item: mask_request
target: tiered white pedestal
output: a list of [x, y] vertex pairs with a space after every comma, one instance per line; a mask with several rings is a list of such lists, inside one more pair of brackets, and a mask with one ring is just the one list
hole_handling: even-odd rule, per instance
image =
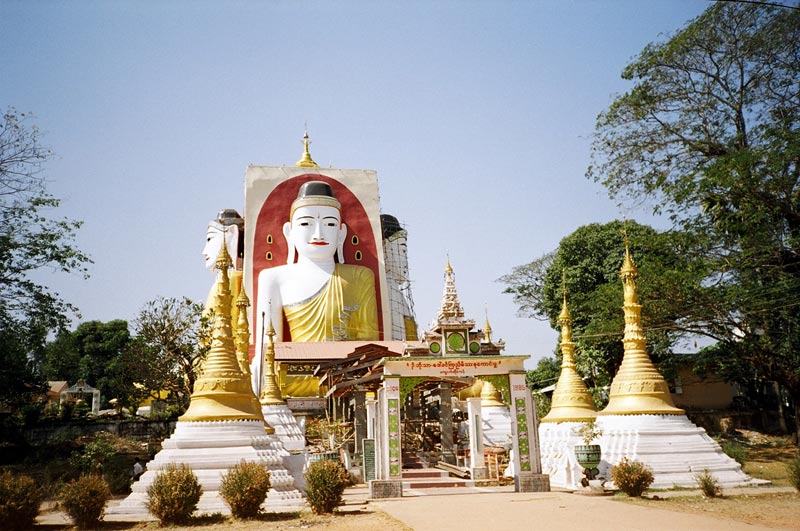
[[109, 514], [137, 514], [146, 515], [147, 488], [152, 484], [157, 474], [169, 464], [185, 464], [192, 469], [203, 489], [197, 512], [230, 514], [229, 509], [218, 493], [222, 477], [229, 469], [243, 460], [264, 463], [270, 471], [271, 487], [264, 505], [264, 510], [276, 512], [298, 510], [306, 505], [302, 494], [295, 486], [295, 480], [284, 464], [284, 460], [289, 454], [278, 436], [265, 434], [263, 422], [258, 421], [211, 421], [207, 422], [178, 422], [172, 436], [163, 442], [161, 451], [147, 465], [147, 470], [133, 486], [133, 491], [120, 505], [109, 510]]

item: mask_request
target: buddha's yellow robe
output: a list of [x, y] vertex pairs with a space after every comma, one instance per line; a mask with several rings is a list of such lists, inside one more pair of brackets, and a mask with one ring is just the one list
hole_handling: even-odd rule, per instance
[[311, 342], [361, 340], [379, 340], [377, 304], [375, 291], [374, 274], [370, 269], [363, 266], [336, 264], [330, 279], [317, 293], [305, 301], [284, 306], [283, 310], [290, 328], [291, 342]]

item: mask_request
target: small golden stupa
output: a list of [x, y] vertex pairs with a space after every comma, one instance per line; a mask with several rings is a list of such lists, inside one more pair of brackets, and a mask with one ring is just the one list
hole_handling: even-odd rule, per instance
[[620, 273], [624, 290], [624, 309], [625, 326], [623, 339], [624, 353], [621, 365], [611, 384], [609, 403], [598, 415], [641, 415], [645, 414], [684, 415], [684, 410], [676, 407], [672, 400], [667, 383], [649, 358], [646, 348], [646, 341], [641, 322], [641, 305], [639, 304], [635, 279], [639, 273], [630, 255], [629, 244], [626, 235], [625, 242], [625, 256]]
[[310, 142], [308, 133], [309, 132], [305, 131], [304, 136], [304, 150], [301, 159], [294, 165], [298, 167], [303, 167], [318, 168], [318, 165], [311, 157], [309, 149]]
[[232, 331], [231, 314], [232, 298], [228, 274], [232, 261], [225, 245], [223, 245], [216, 263], [219, 275], [216, 287], [211, 345], [207, 358], [203, 364], [201, 373], [195, 382], [189, 408], [178, 420], [184, 422], [207, 421], [257, 420], [264, 422], [263, 416], [252, 391], [249, 379], [243, 374], [237, 359]]
[[277, 382], [275, 371], [275, 353], [274, 338], [276, 334], [273, 326], [272, 319], [270, 318], [267, 332], [268, 340], [267, 348], [264, 366], [264, 380], [260, 399], [260, 403], [265, 406], [280, 405], [286, 404], [281, 395], [280, 387]]
[[481, 399], [481, 407], [485, 408], [488, 407], [500, 407], [505, 406], [500, 391], [489, 381], [484, 381], [481, 391], [480, 397]]
[[585, 384], [576, 369], [576, 364], [574, 360], [574, 350], [575, 344], [572, 340], [572, 317], [567, 305], [565, 277], [562, 277], [563, 303], [559, 319], [561, 327], [561, 339], [560, 344], [562, 355], [561, 371], [552, 396], [551, 410], [540, 422], [582, 422], [596, 419], [597, 412], [592, 398]]

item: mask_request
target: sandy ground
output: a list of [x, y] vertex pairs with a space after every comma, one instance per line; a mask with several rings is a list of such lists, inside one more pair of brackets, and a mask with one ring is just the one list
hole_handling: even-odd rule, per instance
[[[750, 531], [762, 529], [800, 529], [800, 495], [786, 487], [761, 488], [751, 492], [727, 493], [722, 500], [706, 500], [692, 491], [657, 493], [661, 500], [643, 500], [629, 502], [624, 498], [586, 496], [564, 492], [536, 493], [516, 493], [509, 487], [480, 489], [478, 494], [467, 494], [467, 489], [440, 489], [439, 493], [407, 497], [390, 500], [369, 500], [366, 486], [348, 489], [340, 514], [319, 516], [309, 512], [265, 515], [257, 520], [241, 522], [217, 516], [196, 520], [192, 526], [169, 528], [174, 531], [246, 531], [315, 529], [337, 531], [477, 530], [496, 529], [506, 531], [539, 529], [558, 530], [572, 530], [589, 526], [594, 531], [659, 530]], [[157, 522], [129, 522], [115, 516], [102, 523], [102, 530], [159, 530]], [[57, 509], [40, 516], [36, 529], [63, 530], [70, 528], [69, 519]]]

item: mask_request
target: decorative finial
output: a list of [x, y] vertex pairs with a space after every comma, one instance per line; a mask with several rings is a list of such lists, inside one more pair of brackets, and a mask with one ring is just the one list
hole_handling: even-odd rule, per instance
[[489, 322], [488, 313], [488, 303], [485, 303], [485, 313], [484, 334], [485, 338], [488, 343], [492, 343], [491, 336], [492, 330], [491, 326]]
[[310, 143], [309, 136], [307, 130], [304, 133], [303, 141], [304, 145], [304, 150], [303, 154], [301, 158], [296, 164], [297, 167], [319, 167], [317, 163], [312, 159], [310, 154], [309, 147]]
[[563, 298], [562, 309], [558, 319], [558, 321], [562, 326], [562, 332], [564, 323], [571, 324], [572, 320], [572, 317], [567, 305], [566, 275], [565, 269], [562, 272], [562, 290]]

